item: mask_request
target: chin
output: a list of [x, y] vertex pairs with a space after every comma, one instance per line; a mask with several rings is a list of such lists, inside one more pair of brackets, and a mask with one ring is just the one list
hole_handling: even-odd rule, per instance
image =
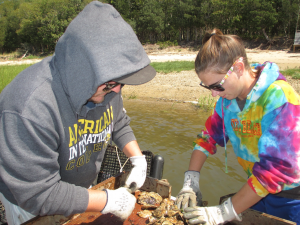
[[230, 96], [224, 96], [226, 97], [222, 97], [228, 100], [233, 100], [235, 98]]
[[98, 104], [103, 102], [105, 100], [103, 99], [99, 99], [95, 100], [97, 99], [92, 100], [94, 99], [90, 100], [95, 104]]

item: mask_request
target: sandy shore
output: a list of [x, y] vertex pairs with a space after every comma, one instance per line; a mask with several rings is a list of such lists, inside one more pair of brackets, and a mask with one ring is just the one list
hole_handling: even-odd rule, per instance
[[[162, 74], [158, 73], [154, 79], [146, 84], [135, 86], [130, 86], [128, 85], [123, 88], [123, 96], [128, 99], [137, 98], [156, 100], [178, 101], [183, 102], [197, 102], [200, 97], [210, 96], [210, 91], [200, 87], [199, 86], [200, 81], [193, 70], [191, 71], [183, 71], [179, 73]], [[300, 68], [300, 53], [295, 53], [285, 50], [280, 51], [252, 49], [247, 49], [248, 58], [250, 63], [257, 62], [262, 63], [266, 61], [269, 61], [277, 63], [281, 69], [294, 68]], [[152, 46], [145, 49], [152, 63], [153, 62], [180, 61], [184, 60], [187, 61], [194, 61], [198, 51], [192, 51], [186, 48], [175, 47], [162, 50], [159, 50], [157, 46], [155, 47]], [[0, 65], [9, 65], [29, 63], [35, 63], [40, 60], [29, 60], [23, 59], [16, 61], [0, 61]], [[300, 92], [300, 82], [289, 77], [288, 80], [299, 94]]]
[[[126, 98], [146, 98], [154, 100], [164, 100], [186, 102], [197, 102], [201, 96], [208, 98], [211, 94], [211, 92], [203, 88], [199, 87], [200, 80], [199, 80], [194, 71], [183, 71], [179, 73], [161, 74], [159, 72], [153, 80], [145, 84], [137, 86], [125, 86], [123, 89], [123, 96]], [[277, 63], [281, 69], [294, 68], [300, 68], [300, 53], [291, 53], [287, 51], [277, 51], [265, 50], [247, 49], [247, 55], [250, 63], [258, 62], [261, 63], [268, 61]], [[174, 49], [173, 51], [163, 52], [156, 51], [147, 53], [152, 62], [181, 61], [179, 60], [194, 61], [198, 52], [188, 51], [179, 52], [180, 49]], [[299, 94], [300, 92], [300, 81], [287, 77], [288, 80]]]
[[[300, 68], [300, 53], [292, 53], [288, 51], [279, 51], [265, 50], [247, 49], [247, 53], [248, 59], [250, 63], [254, 63], [257, 62], [262, 63], [266, 61], [270, 61], [276, 63], [280, 66], [281, 69], [292, 68]], [[161, 52], [153, 53], [148, 53], [151, 62], [155, 62], [178, 61], [184, 61], [182, 60], [190, 61], [194, 61], [195, 58], [197, 54], [197, 52], [190, 51], [186, 51], [181, 53], [177, 51], [171, 51], [173, 52], [159, 53]]]

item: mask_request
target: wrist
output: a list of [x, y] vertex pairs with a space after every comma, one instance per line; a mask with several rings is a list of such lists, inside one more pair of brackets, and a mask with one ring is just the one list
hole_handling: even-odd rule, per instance
[[107, 195], [106, 191], [92, 190], [87, 190], [89, 194], [89, 200], [88, 205], [86, 211], [87, 212], [91, 212], [102, 211], [105, 207], [107, 203]]
[[106, 189], [103, 189], [102, 193], [103, 199], [102, 197], [103, 201], [102, 200], [99, 205], [100, 209], [100, 211], [101, 213], [106, 206], [108, 201], [108, 194]]
[[224, 202], [222, 203], [221, 208], [221, 209], [223, 216], [224, 221], [229, 221], [236, 220], [240, 221], [242, 220], [241, 213], [239, 216], [236, 212], [234, 208], [232, 203], [231, 198], [229, 198]]
[[146, 161], [145, 155], [140, 155], [142, 156], [134, 156], [130, 157], [130, 160], [132, 164], [138, 163], [141, 162]]
[[199, 186], [200, 172], [196, 171], [187, 171], [185, 172], [184, 183], [183, 188], [190, 187], [196, 190], [200, 189]]

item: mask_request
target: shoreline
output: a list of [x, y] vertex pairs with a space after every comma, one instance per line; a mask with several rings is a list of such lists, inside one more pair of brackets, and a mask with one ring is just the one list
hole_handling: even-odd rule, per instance
[[[159, 73], [149, 82], [145, 84], [133, 86], [134, 85], [125, 85], [122, 90], [123, 97], [128, 100], [133, 99], [139, 99], [147, 101], [171, 101], [197, 104], [200, 98], [201, 104], [212, 101], [211, 92], [199, 86], [200, 81], [193, 69], [189, 71], [184, 71], [165, 74]], [[276, 63], [282, 71], [289, 68], [300, 68], [300, 52], [293, 53], [287, 50], [270, 50], [250, 49], [246, 49], [249, 62], [253, 63], [255, 62], [262, 63], [266, 61], [270, 61]], [[160, 50], [157, 45], [153, 46], [145, 46], [145, 50], [150, 58], [151, 62], [183, 61], [194, 61], [198, 51], [194, 51], [187, 48], [181, 48], [178, 46]], [[40, 59], [21, 59], [16, 61], [0, 61], [0, 65], [15, 65], [35, 63], [42, 60]], [[290, 77], [286, 77], [288, 81], [299, 94], [300, 92], [300, 81]]]

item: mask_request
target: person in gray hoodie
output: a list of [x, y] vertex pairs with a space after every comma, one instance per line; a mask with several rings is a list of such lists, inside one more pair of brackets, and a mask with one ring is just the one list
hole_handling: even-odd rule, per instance
[[[97, 1], [93, 1], [85, 7], [69, 25], [65, 32], [58, 41], [53, 55], [29, 67], [20, 73], [0, 94], [0, 200], [4, 205], [9, 224], [19, 224], [37, 215], [63, 215], [67, 216], [88, 211], [100, 211], [104, 214], [112, 213], [124, 220], [129, 216], [134, 208], [136, 200], [126, 187], [135, 181], [138, 189], [145, 182], [147, 165], [145, 157], [141, 152], [132, 130], [129, 125], [130, 119], [123, 108], [121, 89], [124, 84], [137, 85], [150, 81], [156, 74], [155, 69], [149, 65], [150, 61], [140, 42], [129, 24], [125, 22], [117, 11], [111, 6]], [[124, 187], [114, 190], [97, 191], [88, 189], [98, 175], [108, 142], [113, 142], [129, 157], [134, 167], [131, 171]]]

